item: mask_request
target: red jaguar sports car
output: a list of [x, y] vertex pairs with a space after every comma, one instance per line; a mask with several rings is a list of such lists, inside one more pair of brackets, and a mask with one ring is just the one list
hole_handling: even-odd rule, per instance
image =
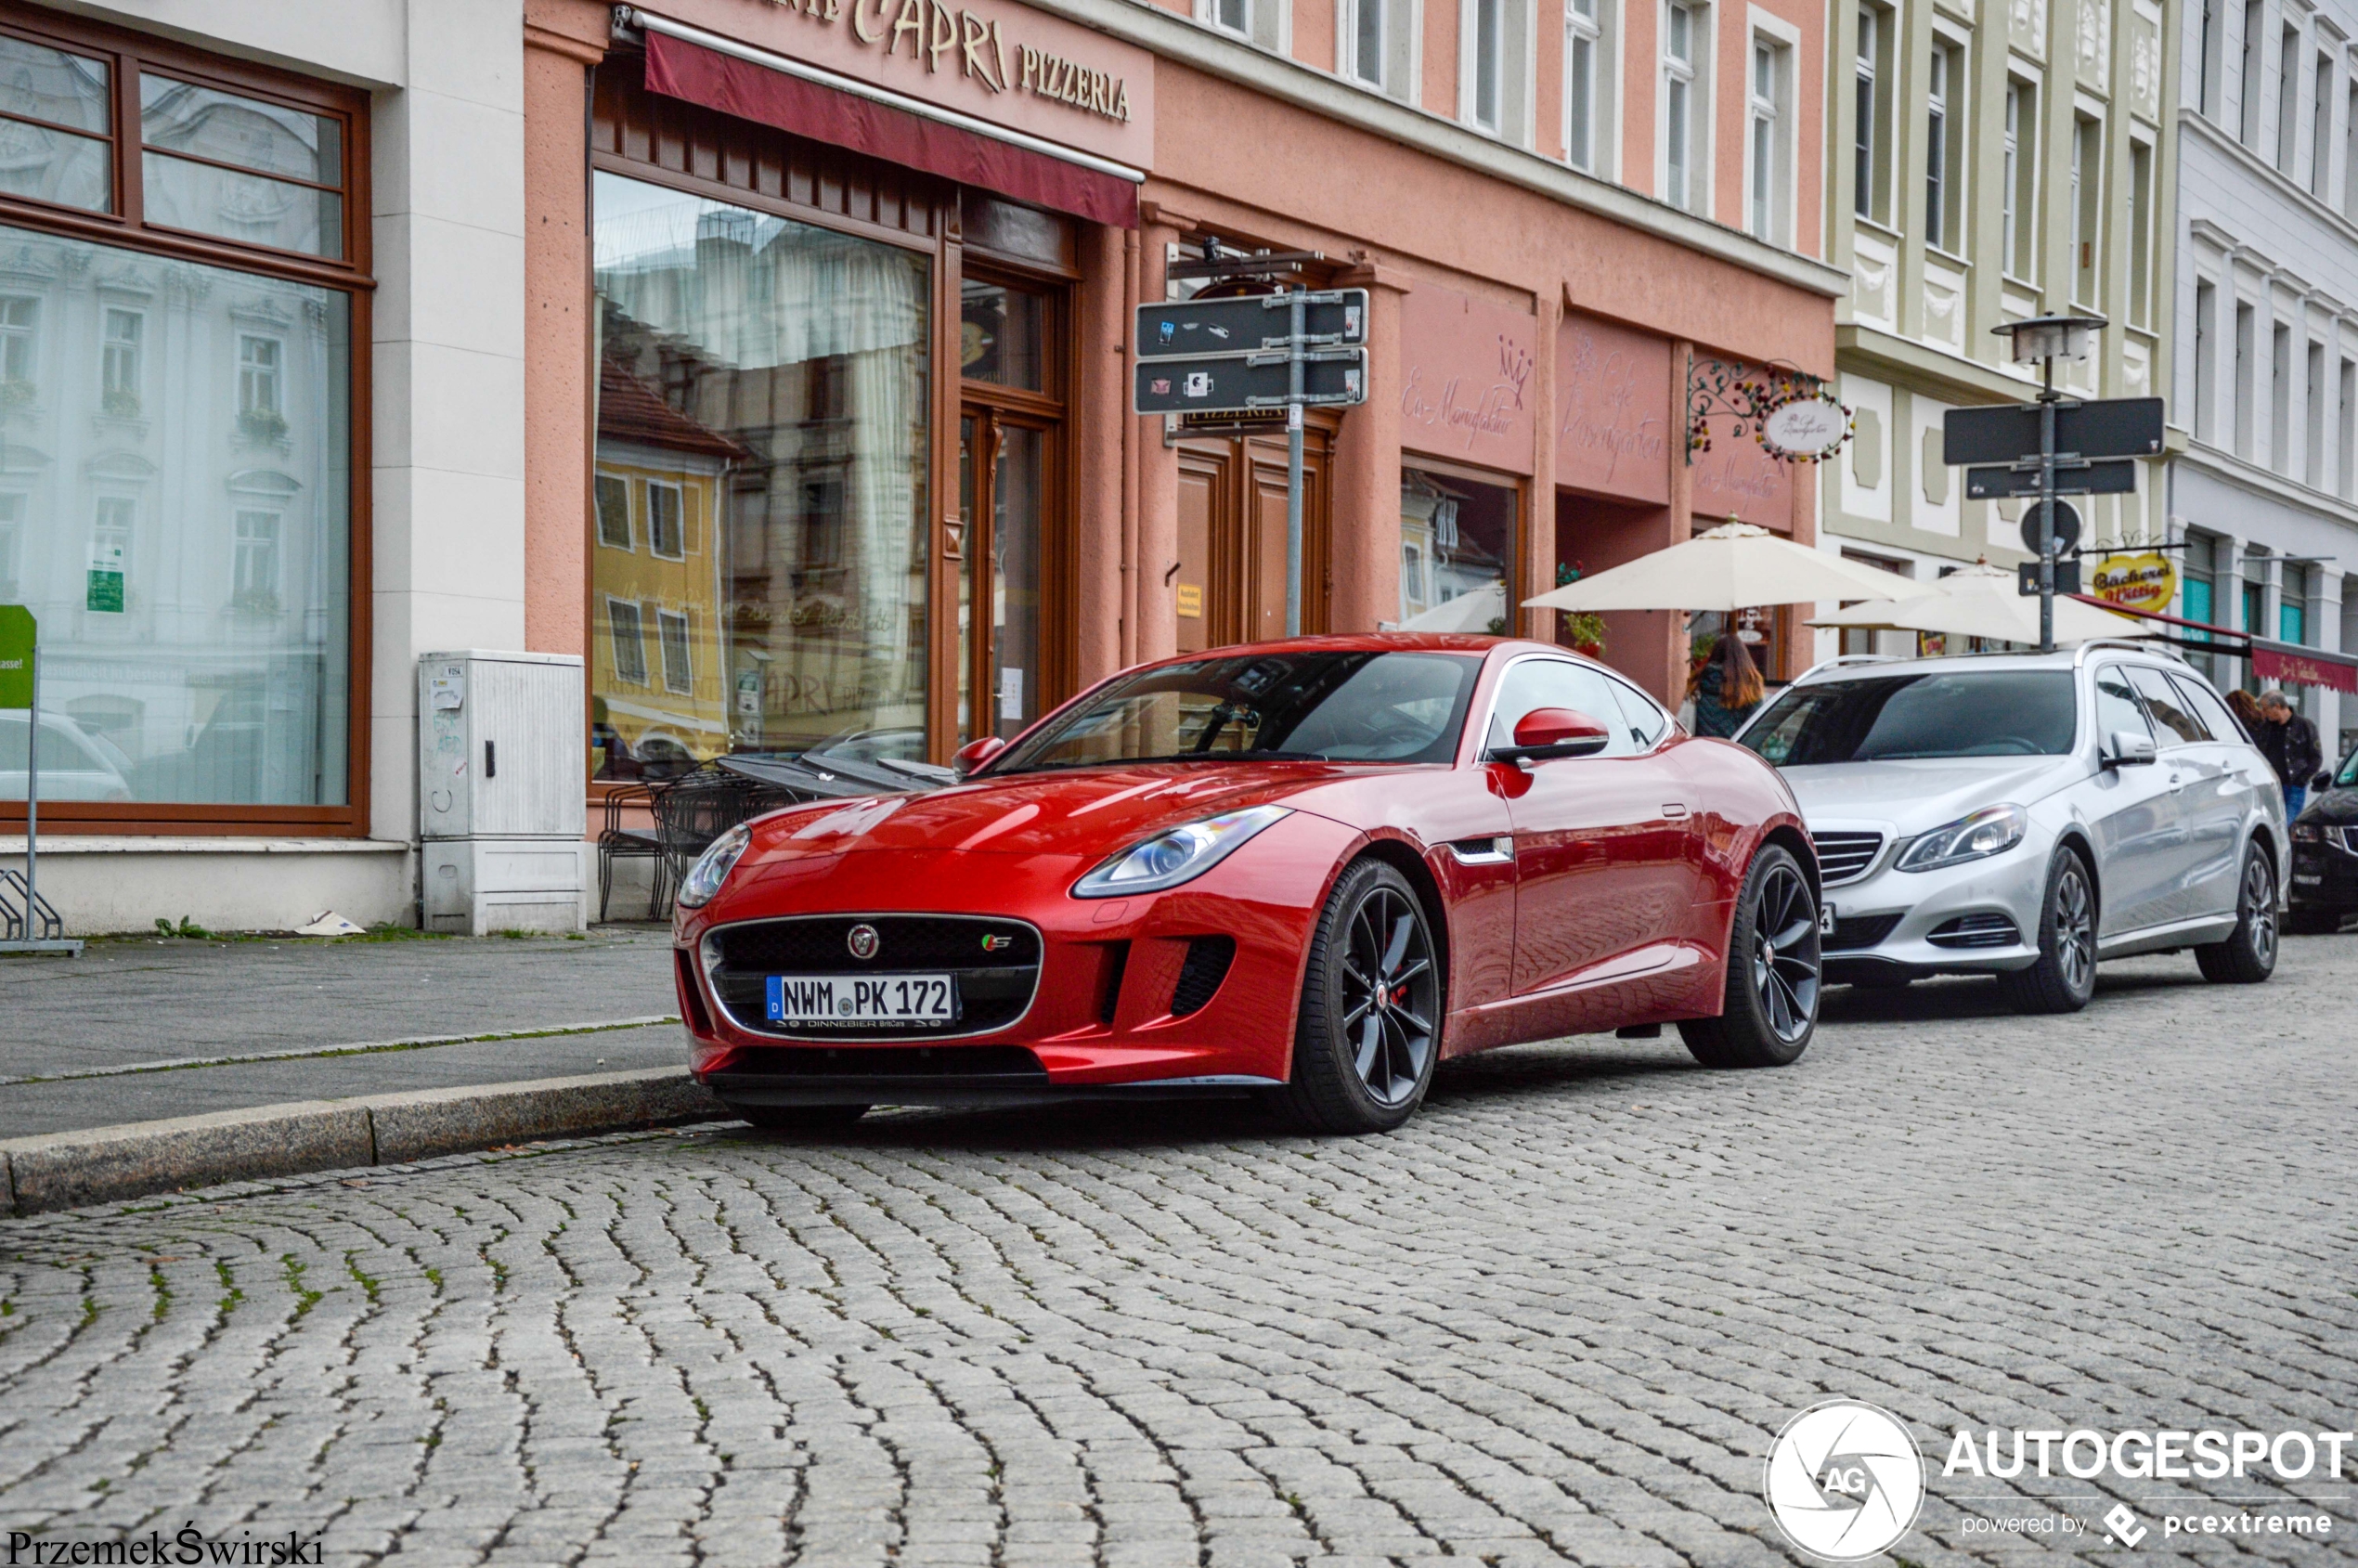
[[1816, 1024], [1820, 972], [1816, 862], [1797, 806], [1779, 775], [1750, 750], [1689, 736], [1656, 702], [1604, 667], [1543, 643], [1470, 636], [1392, 634], [1288, 640], [1163, 660], [1122, 672], [1064, 704], [1010, 743], [987, 738], [961, 752], [962, 779], [945, 787], [794, 807], [730, 830], [686, 873], [678, 895], [676, 972], [697, 1077], [755, 1125], [809, 1127], [853, 1120], [873, 1104], [986, 1106], [1202, 1095], [1265, 1095], [1319, 1131], [1388, 1131], [1415, 1112], [1441, 1058], [1572, 1033], [1677, 1025], [1694, 1057], [1713, 1068], [1786, 1065], [1803, 1054]]

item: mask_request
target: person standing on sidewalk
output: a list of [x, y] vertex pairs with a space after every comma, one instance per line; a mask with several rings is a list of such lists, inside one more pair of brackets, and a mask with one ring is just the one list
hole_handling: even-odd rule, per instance
[[2307, 784], [2324, 763], [2317, 732], [2313, 722], [2299, 713], [2282, 689], [2271, 689], [2261, 695], [2262, 722], [2255, 742], [2276, 773], [2283, 787], [2287, 821], [2300, 815], [2305, 802]]
[[1740, 635], [1731, 630], [1721, 634], [1704, 659], [1691, 673], [1686, 693], [1694, 705], [1695, 732], [1698, 736], [1730, 738], [1761, 703], [1766, 686]]

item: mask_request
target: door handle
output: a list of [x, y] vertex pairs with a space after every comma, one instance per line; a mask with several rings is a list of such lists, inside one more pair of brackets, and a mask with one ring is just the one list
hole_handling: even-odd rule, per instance
[[1682, 819], [1688, 815], [1688, 808], [1683, 802], [1666, 802], [1662, 805], [1661, 810], [1664, 817], [1672, 820]]
[[2169, 777], [2169, 788], [2173, 793], [2179, 793], [2183, 787], [2183, 779], [2178, 775], [2173, 774]]

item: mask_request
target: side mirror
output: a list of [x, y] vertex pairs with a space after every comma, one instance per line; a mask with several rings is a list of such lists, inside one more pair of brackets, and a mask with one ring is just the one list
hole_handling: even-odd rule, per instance
[[2102, 765], [2106, 768], [2150, 765], [2156, 761], [2157, 748], [2156, 742], [2150, 734], [2126, 731], [2115, 731], [2108, 737], [2102, 759]]
[[1610, 742], [1610, 732], [1604, 723], [1574, 709], [1542, 707], [1527, 712], [1515, 725], [1512, 745], [1491, 748], [1490, 761], [1517, 762], [1591, 755], [1605, 748]]
[[2334, 775], [2331, 771], [2322, 771], [2313, 775], [2309, 787], [2313, 792], [2322, 792], [2333, 788]]
[[952, 757], [952, 774], [961, 779], [1004, 749], [1008, 743], [999, 735], [978, 737], [959, 749]]

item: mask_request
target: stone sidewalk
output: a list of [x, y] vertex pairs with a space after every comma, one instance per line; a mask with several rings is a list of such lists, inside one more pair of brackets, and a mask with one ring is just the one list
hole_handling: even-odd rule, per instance
[[[685, 1065], [684, 1041], [676, 1024], [650, 1024], [676, 1010], [667, 933], [660, 928], [604, 927], [580, 939], [434, 939], [337, 941], [110, 939], [91, 942], [81, 958], [0, 958], [0, 1139], [302, 1100]], [[354, 1050], [421, 1038], [466, 1042], [392, 1050]]]

